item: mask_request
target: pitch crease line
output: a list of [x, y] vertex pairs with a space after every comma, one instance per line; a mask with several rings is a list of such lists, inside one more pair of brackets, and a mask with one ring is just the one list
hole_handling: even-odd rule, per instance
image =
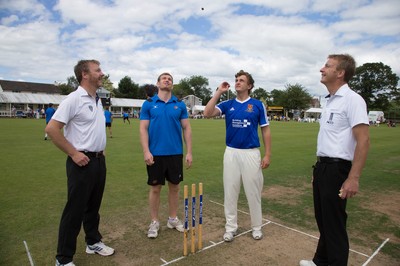
[[[212, 248], [221, 244], [225, 243], [225, 241], [223, 240], [218, 242], [208, 241], [212, 244], [211, 245], [204, 247], [203, 248], [203, 249], [197, 251], [195, 254], [198, 253], [202, 252], [208, 249]], [[167, 261], [161, 258], [160, 257], [161, 261], [165, 264], [160, 265], [163, 266], [168, 265], [183, 259], [187, 257], [186, 256], [182, 256], [169, 261]], [[235, 236], [234, 238], [244, 235], [252, 231], [252, 229], [245, 231]], [[271, 222], [269, 221], [261, 225], [263, 227]], [[194, 255], [193, 253], [192, 255]]]
[[34, 266], [33, 260], [30, 253], [28, 246], [26, 241], [24, 239], [23, 243], [24, 243], [28, 258], [31, 266]]
[[[276, 225], [287, 229], [310, 237], [315, 239], [319, 239], [319, 238], [315, 236], [293, 228], [277, 223], [264, 218], [262, 219]], [[355, 250], [351, 249], [348, 250], [350, 251], [366, 257], [369, 257], [369, 255], [365, 254]], [[211, 200], [209, 201], [217, 205], [224, 206], [223, 204]], [[238, 210], [238, 212], [240, 212], [249, 215], [249, 213], [244, 211]]]
[[[262, 225], [262, 227], [271, 223], [289, 230], [308, 236], [315, 239], [319, 239], [319, 238], [315, 236], [296, 229], [292, 228], [276, 222], [274, 222], [265, 218], [262, 219], [267, 222]], [[349, 249], [349, 251], [350, 251], [369, 258], [362, 266], [366, 266], [373, 258], [373, 257], [377, 255], [382, 247], [389, 241], [388, 237], [375, 252], [370, 256], [361, 252], [355, 251], [357, 250]], [[222, 240], [222, 241], [216, 243], [212, 241], [210, 241], [211, 245], [205, 247], [201, 250], [200, 250], [195, 253], [199, 253], [203, 251], [224, 243], [226, 242]], [[163, 263], [161, 266], [168, 265], [183, 259], [185, 258], [185, 256], [181, 256], [170, 261], [169, 262], [161, 258], [160, 258]], [[246, 231], [245, 231], [235, 236], [235, 238], [239, 237], [252, 231], [251, 229]], [[223, 204], [210, 200], [210, 202], [220, 206], [224, 206]], [[238, 212], [249, 215], [249, 213], [241, 210], [238, 210]]]
[[389, 238], [387, 238], [378, 248], [369, 258], [362, 266], [366, 266], [373, 258], [374, 257], [378, 254], [381, 248], [383, 248], [383, 247], [389, 240]]

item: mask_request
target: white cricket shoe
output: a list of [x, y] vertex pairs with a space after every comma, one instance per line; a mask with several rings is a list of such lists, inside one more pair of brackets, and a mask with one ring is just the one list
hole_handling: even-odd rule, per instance
[[318, 266], [311, 260], [302, 260], [299, 262], [299, 266]]
[[260, 230], [254, 230], [253, 229], [252, 234], [253, 239], [258, 240], [262, 239], [263, 235], [262, 231]]
[[76, 265], [72, 262], [70, 262], [66, 264], [62, 264], [57, 261], [59, 260], [56, 260], [55, 266], [74, 266]]
[[167, 223], [167, 227], [171, 229], [175, 229], [180, 232], [184, 232], [184, 228], [183, 223], [177, 218], [179, 217], [177, 217], [173, 219], [169, 218]]
[[149, 226], [148, 235], [147, 233], [148, 238], [156, 238], [158, 235], [158, 233], [160, 225], [158, 221], [152, 221], [150, 225]]
[[229, 242], [233, 241], [234, 237], [238, 234], [237, 233], [236, 231], [232, 232], [225, 232], [223, 236], [223, 240], [226, 242]]
[[89, 254], [98, 254], [102, 256], [109, 256], [113, 254], [114, 254], [115, 250], [112, 248], [107, 246], [102, 242], [101, 241], [92, 245], [87, 245], [86, 249], [86, 253]]

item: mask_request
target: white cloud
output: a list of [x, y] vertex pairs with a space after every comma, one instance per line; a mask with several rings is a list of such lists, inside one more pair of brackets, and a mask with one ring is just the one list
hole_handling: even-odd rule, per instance
[[0, 23], [5, 25], [8, 26], [13, 23], [18, 21], [19, 17], [18, 19], [18, 16], [14, 15], [12, 15], [7, 17], [1, 18], [1, 22]]
[[27, 13], [31, 13], [32, 15], [36, 15], [44, 13], [45, 7], [37, 1], [25, 0], [2, 0], [0, 3], [0, 9], [7, 9], [13, 12]]
[[370, 2], [369, 0], [366, 4], [354, 9], [349, 9], [343, 12], [342, 17], [346, 19], [359, 18], [367, 19], [370, 18], [378, 18], [382, 19], [389, 18], [398, 18], [400, 14], [400, 2], [397, 0], [377, 0]]
[[329, 1], [323, 0], [315, 0], [310, 2], [312, 2], [312, 10], [318, 12], [320, 12], [324, 14], [335, 14], [339, 15], [347, 10], [353, 11], [356, 10], [364, 5], [369, 3], [371, 1], [369, 0], [352, 0], [354, 1], [342, 0]]
[[[0, 8], [5, 17], [0, 17], [0, 50], [0, 76], [5, 79], [47, 82], [65, 82], [67, 77], [73, 75], [73, 67], [80, 58], [99, 58], [104, 72], [110, 75], [115, 87], [124, 76], [130, 76], [136, 84], [155, 83], [158, 75], [164, 71], [172, 72], [175, 81], [194, 75], [201, 75], [209, 79], [210, 87], [215, 88], [223, 79], [233, 83], [235, 73], [243, 68], [253, 74], [256, 86], [269, 90], [282, 89], [288, 84], [300, 83], [314, 95], [326, 95], [326, 88], [320, 84], [320, 69], [330, 53], [350, 53], [356, 58], [358, 65], [369, 62], [383, 62], [391, 67], [400, 76], [400, 9], [398, 0], [381, 0], [377, 1], [363, 0], [345, 1], [303, 0], [295, 1], [251, 0], [243, 1], [221, 0], [217, 1], [173, 0], [136, 1], [126, 0], [61, 0], [54, 6], [31, 0], [2, 0]], [[190, 19], [197, 22], [189, 26]]]

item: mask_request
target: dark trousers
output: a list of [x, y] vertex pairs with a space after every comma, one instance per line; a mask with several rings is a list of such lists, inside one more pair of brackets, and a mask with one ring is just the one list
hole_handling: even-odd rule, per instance
[[56, 259], [62, 264], [66, 264], [72, 261], [74, 255], [76, 250], [77, 237], [79, 234], [82, 224], [84, 229], [86, 244], [91, 245], [100, 241], [102, 237], [99, 231], [99, 225], [100, 217], [99, 213], [106, 180], [106, 165], [104, 156], [97, 157], [90, 157], [90, 161], [88, 165], [81, 167], [74, 163], [70, 157], [67, 158], [66, 166], [68, 191], [68, 198], [60, 221], [57, 252]]
[[320, 234], [318, 245], [313, 260], [316, 265], [321, 266], [343, 266], [347, 265], [349, 252], [349, 243], [346, 228], [347, 215], [346, 210], [346, 200], [341, 199], [338, 195], [343, 183], [347, 178], [351, 167], [351, 162], [347, 161], [345, 162], [332, 162], [328, 163], [317, 162], [314, 168], [313, 173], [314, 178], [313, 183], [313, 192], [315, 216]]

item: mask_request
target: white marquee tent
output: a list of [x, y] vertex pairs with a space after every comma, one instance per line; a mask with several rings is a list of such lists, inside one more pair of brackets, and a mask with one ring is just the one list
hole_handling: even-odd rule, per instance
[[0, 103], [7, 104], [45, 104], [52, 103], [58, 105], [60, 104], [63, 99], [65, 99], [66, 95], [46, 94], [36, 93], [38, 94], [28, 93], [24, 93], [4, 92], [0, 92]]
[[[41, 93], [24, 93], [4, 92], [0, 92], [0, 116], [11, 116], [11, 110], [13, 105], [19, 106], [18, 110], [19, 109], [24, 111], [28, 109], [28, 106], [32, 106], [35, 111], [39, 107], [52, 103], [57, 107], [66, 97], [66, 95], [47, 94]], [[141, 108], [142, 105], [145, 100], [141, 99], [115, 98], [111, 98], [111, 104], [112, 112], [116, 114], [116, 116], [121, 115], [123, 111], [127, 109], [131, 112], [135, 109], [137, 110]]]
[[192, 108], [192, 114], [196, 114], [200, 112], [204, 112], [205, 106], [199, 105], [194, 105]]
[[304, 119], [311, 119], [309, 118], [319, 119], [321, 114], [322, 110], [321, 108], [311, 108], [307, 110], [306, 110], [304, 114]]

